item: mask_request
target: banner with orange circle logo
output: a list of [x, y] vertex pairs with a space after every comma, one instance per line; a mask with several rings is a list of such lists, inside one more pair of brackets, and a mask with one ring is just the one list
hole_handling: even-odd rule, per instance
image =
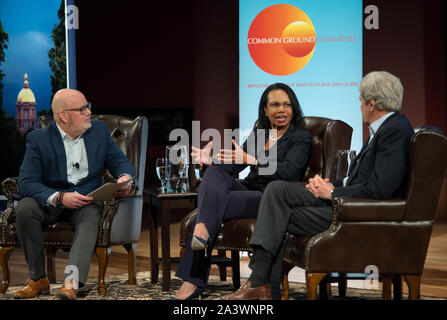
[[248, 31], [247, 46], [251, 57], [253, 61], [259, 68], [268, 73], [274, 75], [289, 75], [295, 73], [305, 66], [310, 60], [314, 52], [316, 43], [315, 30], [312, 22], [306, 14], [296, 6], [285, 4], [277, 4], [266, 8], [259, 13], [253, 20]]
[[295, 91], [305, 116], [318, 116], [342, 120], [353, 127], [352, 149], [360, 149], [362, 142], [362, 120], [360, 108], [358, 87], [362, 77], [362, 0], [292, 0], [288, 1], [268, 0], [239, 0], [240, 105], [240, 129], [247, 133], [257, 118], [260, 97], [267, 86], [277, 82], [286, 83]]

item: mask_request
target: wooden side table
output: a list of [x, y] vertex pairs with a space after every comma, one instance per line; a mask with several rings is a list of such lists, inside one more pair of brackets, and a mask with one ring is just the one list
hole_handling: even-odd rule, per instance
[[[194, 209], [196, 206], [197, 193], [193, 192], [175, 193], [161, 193], [156, 187], [144, 189], [144, 193], [146, 204], [146, 210], [149, 209], [150, 217], [150, 238], [151, 272], [151, 283], [154, 284], [158, 282], [159, 264], [162, 264], [162, 275], [163, 277], [162, 290], [166, 291], [170, 290], [171, 268], [171, 263], [179, 263], [180, 257], [171, 257], [170, 252], [170, 227], [171, 217], [170, 210], [179, 208], [184, 209]], [[158, 255], [158, 227], [161, 226], [162, 250], [161, 260]]]

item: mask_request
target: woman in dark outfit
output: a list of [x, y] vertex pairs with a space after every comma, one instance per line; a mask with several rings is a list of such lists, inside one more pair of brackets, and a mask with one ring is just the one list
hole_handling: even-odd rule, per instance
[[[192, 157], [201, 164], [208, 166], [206, 170], [198, 192], [197, 218], [192, 238], [188, 242], [185, 253], [180, 262], [176, 275], [185, 281], [177, 293], [174, 299], [192, 299], [201, 294], [207, 284], [211, 263], [211, 252], [217, 237], [219, 229], [223, 221], [234, 218], [256, 218], [262, 193], [268, 183], [275, 180], [296, 181], [301, 180], [305, 172], [311, 151], [311, 135], [305, 130], [302, 112], [296, 96], [292, 89], [283, 83], [276, 83], [266, 88], [260, 100], [258, 124], [252, 132], [241, 148], [233, 140], [234, 150], [222, 150], [216, 155], [211, 157], [211, 142], [203, 149], [192, 148]], [[235, 180], [233, 176], [247, 167], [250, 166], [250, 172], [244, 180]], [[232, 164], [213, 164], [214, 159], [218, 162]], [[277, 169], [272, 171], [267, 169], [272, 167]], [[279, 281], [276, 288], [279, 292]], [[276, 148], [276, 156], [272, 148]]]

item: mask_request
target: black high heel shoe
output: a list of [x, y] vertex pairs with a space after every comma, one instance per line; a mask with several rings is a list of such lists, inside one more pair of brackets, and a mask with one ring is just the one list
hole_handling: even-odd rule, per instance
[[203, 288], [196, 288], [194, 292], [191, 295], [184, 299], [177, 299], [174, 297], [169, 298], [168, 300], [175, 300], [180, 301], [185, 300], [192, 300], [197, 297], [199, 297], [200, 300], [200, 297], [204, 290]]

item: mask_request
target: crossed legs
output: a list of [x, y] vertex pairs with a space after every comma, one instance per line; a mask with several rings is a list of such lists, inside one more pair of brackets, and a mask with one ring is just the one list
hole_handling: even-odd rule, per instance
[[[286, 231], [296, 235], [315, 235], [327, 229], [331, 223], [332, 215], [332, 208], [329, 202], [314, 197], [312, 193], [301, 186], [290, 182], [280, 181], [274, 181], [268, 185], [261, 199], [257, 222], [249, 244], [253, 247], [254, 253], [250, 265], [252, 272], [249, 279], [250, 286], [244, 286], [236, 293], [228, 297], [234, 299], [254, 296], [250, 290], [258, 288], [260, 293], [271, 292], [263, 287], [269, 286], [272, 290], [272, 298], [279, 299], [281, 295], [279, 289], [284, 251], [283, 244]], [[246, 292], [238, 292], [243, 289]]]
[[258, 211], [259, 203], [262, 193], [259, 191], [246, 190], [248, 189], [238, 181], [234, 179], [220, 166], [211, 166], [206, 171], [198, 195], [198, 214], [196, 220], [196, 225], [193, 234], [204, 239], [209, 239], [207, 251], [209, 255], [205, 255], [204, 250], [196, 251], [191, 249], [191, 239], [188, 240], [185, 252], [181, 260], [177, 271], [176, 276], [183, 279], [184, 282], [176, 295], [176, 299], [184, 299], [190, 296], [197, 288], [204, 289], [206, 286], [211, 264], [211, 252], [219, 231], [222, 221], [238, 217], [256, 217]]

